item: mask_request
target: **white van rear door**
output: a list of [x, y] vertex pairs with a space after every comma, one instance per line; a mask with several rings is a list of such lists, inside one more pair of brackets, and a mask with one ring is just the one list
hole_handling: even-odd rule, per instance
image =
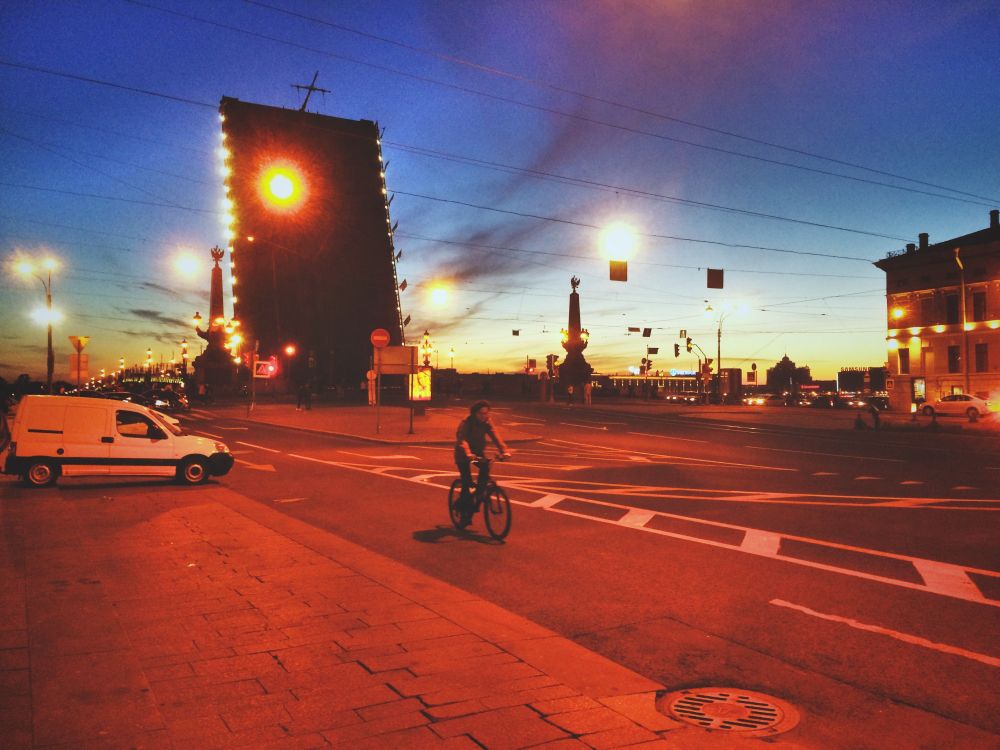
[[65, 407], [61, 451], [56, 457], [62, 461], [62, 473], [67, 476], [80, 475], [108, 475], [108, 461], [110, 453], [112, 434], [109, 429], [109, 409], [105, 406], [90, 406], [81, 398], [81, 404]]

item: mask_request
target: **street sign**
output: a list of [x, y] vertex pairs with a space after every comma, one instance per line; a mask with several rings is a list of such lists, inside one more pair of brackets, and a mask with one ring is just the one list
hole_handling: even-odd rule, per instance
[[90, 337], [84, 336], [68, 336], [69, 340], [76, 351], [79, 353], [83, 350], [89, 341]]
[[272, 377], [276, 370], [275, 364], [267, 360], [259, 360], [254, 363], [254, 377], [267, 379]]
[[377, 349], [381, 349], [387, 346], [390, 341], [390, 334], [385, 328], [378, 328], [373, 330], [370, 336], [371, 345]]
[[383, 375], [408, 374], [417, 372], [418, 346], [387, 346], [375, 350], [375, 370]]

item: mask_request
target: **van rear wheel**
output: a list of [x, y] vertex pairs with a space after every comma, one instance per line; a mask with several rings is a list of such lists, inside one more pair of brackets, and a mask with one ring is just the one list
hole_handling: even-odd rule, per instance
[[28, 485], [36, 487], [46, 487], [54, 484], [58, 478], [59, 474], [58, 468], [50, 462], [41, 460], [31, 462], [23, 475], [23, 479]]
[[177, 478], [181, 481], [188, 484], [200, 484], [207, 480], [208, 476], [207, 464], [204, 459], [191, 457], [183, 460], [179, 466], [177, 472]]

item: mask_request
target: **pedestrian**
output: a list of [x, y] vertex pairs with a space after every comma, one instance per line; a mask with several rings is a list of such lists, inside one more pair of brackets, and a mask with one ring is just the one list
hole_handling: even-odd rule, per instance
[[299, 386], [297, 392], [297, 399], [296, 410], [302, 410], [303, 406], [307, 410], [311, 410], [311, 391], [308, 383], [303, 382]]
[[868, 408], [871, 414], [873, 422], [873, 427], [876, 431], [880, 429], [880, 411], [874, 402], [869, 402]]
[[583, 388], [583, 392], [584, 404], [588, 406], [592, 404], [592, 393], [593, 387], [592, 382], [588, 380], [584, 383]]
[[572, 406], [574, 401], [574, 386], [571, 384], [567, 386], [567, 404]]

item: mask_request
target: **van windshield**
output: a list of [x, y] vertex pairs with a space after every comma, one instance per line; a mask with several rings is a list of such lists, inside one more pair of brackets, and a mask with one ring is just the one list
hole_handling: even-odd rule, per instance
[[156, 421], [170, 433], [177, 436], [181, 436], [185, 434], [183, 430], [179, 426], [172, 423], [160, 413], [154, 410], [150, 410], [151, 413]]

